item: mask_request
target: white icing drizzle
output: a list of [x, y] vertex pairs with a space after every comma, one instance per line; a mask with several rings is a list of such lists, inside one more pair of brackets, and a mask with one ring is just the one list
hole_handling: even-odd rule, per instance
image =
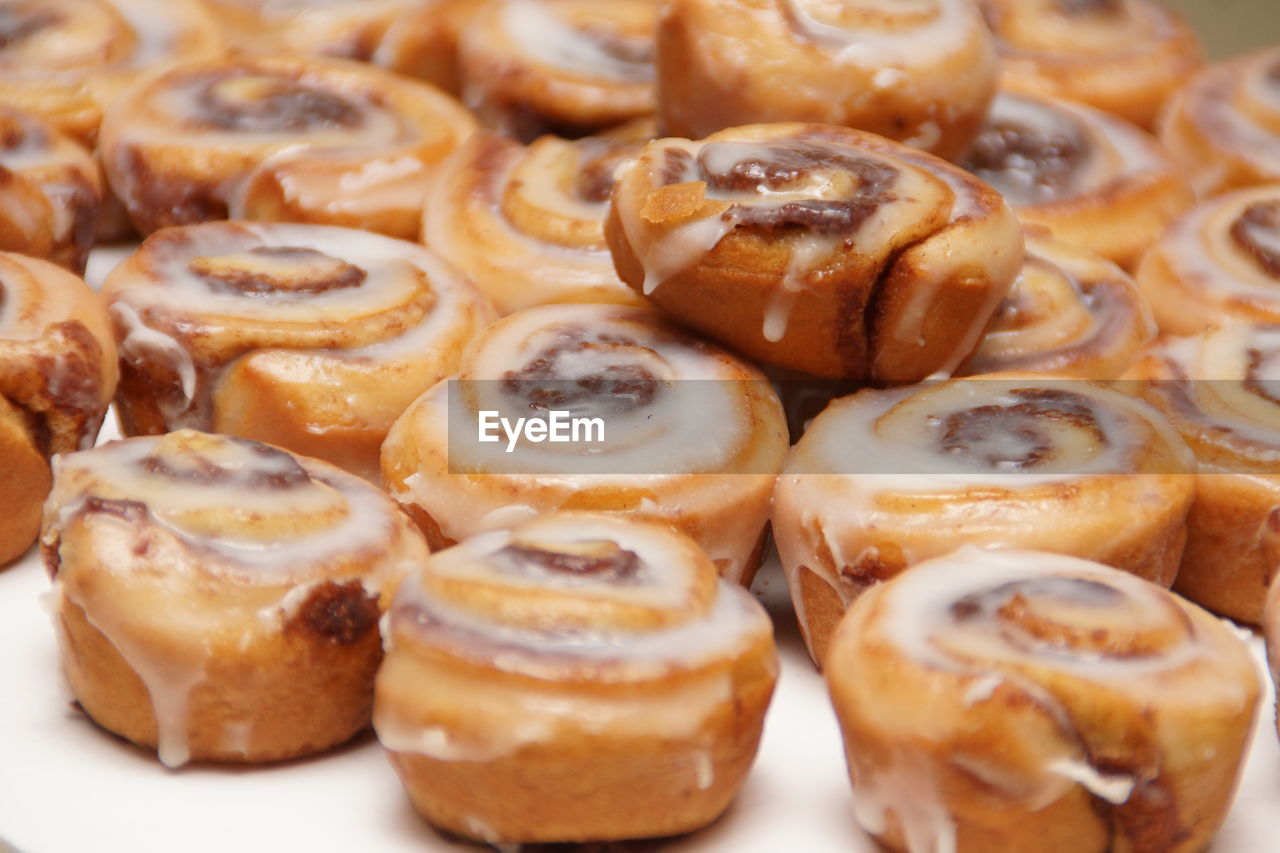
[[962, 0], [907, 0], [895, 4], [865, 0], [849, 5], [875, 12], [884, 17], [900, 14], [911, 20], [917, 15], [928, 14], [928, 19], [915, 26], [879, 29], [848, 28], [820, 20], [814, 13], [816, 4], [811, 0], [782, 0], [784, 7], [806, 37], [829, 50], [835, 63], [881, 68], [881, 72], [903, 66], [909, 67], [921, 55], [935, 56], [961, 52], [965, 47], [975, 15], [974, 7]]
[[[1280, 313], [1280, 282], [1266, 273], [1251, 256], [1242, 251], [1231, 235], [1231, 228], [1248, 207], [1258, 203], [1280, 203], [1280, 185], [1268, 185], [1232, 192], [1201, 202], [1172, 223], [1150, 253], [1167, 264], [1181, 288], [1188, 289], [1220, 305], [1230, 304], [1232, 298], [1245, 299]], [[1253, 229], [1251, 236], [1263, 236], [1263, 229]]]
[[626, 83], [653, 80], [654, 66], [648, 62], [628, 62], [608, 52], [596, 37], [570, 24], [556, 9], [556, 3], [545, 0], [506, 0], [496, 12], [500, 15], [505, 33], [523, 53], [557, 69], [589, 77], [602, 77]]

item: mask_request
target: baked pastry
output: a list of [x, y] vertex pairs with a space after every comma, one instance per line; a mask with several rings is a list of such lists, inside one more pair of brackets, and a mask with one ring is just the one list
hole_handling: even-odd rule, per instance
[[392, 422], [422, 392], [455, 369], [461, 348], [494, 316], [486, 300], [451, 267], [420, 246], [355, 230], [295, 224], [219, 222], [161, 230], [150, 237], [109, 275], [102, 289], [114, 322], [123, 373], [117, 406], [126, 434], [158, 434], [185, 426], [257, 439], [329, 461], [376, 481], [380, 446]]
[[346, 740], [370, 724], [374, 675], [383, 654], [377, 623], [399, 578], [426, 559], [428, 549], [414, 526], [374, 486], [322, 462], [298, 457], [257, 442], [184, 430], [163, 436], [130, 439], [58, 458], [41, 537], [44, 560], [52, 578], [62, 669], [80, 706], [100, 726], [144, 747], [157, 749], [161, 761], [172, 768], [192, 760], [262, 762], [317, 752]]
[[1238, 323], [1280, 323], [1280, 299], [1276, 289], [1280, 279], [1280, 183], [1234, 192], [1201, 202], [1173, 223], [1143, 259], [1134, 277], [1153, 307], [1161, 332], [1174, 335], [1193, 335], [1214, 327]]
[[212, 18], [199, 0], [10, 0], [4, 4], [0, 44], [0, 102], [49, 121], [62, 131], [92, 148], [105, 106], [146, 71], [180, 59], [198, 60], [222, 55], [223, 43]]
[[948, 158], [961, 154], [977, 133], [996, 86], [998, 64], [992, 39], [970, 0], [923, 0], [905, 6], [864, 0], [836, 3], [819, 0], [674, 0], [666, 7], [657, 31], [659, 121], [666, 135], [699, 138], [728, 127], [761, 122], [810, 122], [843, 125], [869, 131]]
[[619, 174], [605, 232], [620, 278], [684, 324], [754, 359], [824, 377], [906, 382], [953, 369], [975, 346], [984, 327], [1017, 275], [1023, 256], [1021, 227], [998, 194], [969, 174], [937, 158], [860, 131], [825, 125], [775, 124], [731, 128], [698, 142], [668, 138], [649, 143], [634, 166]]
[[1266, 589], [1280, 565], [1270, 561], [1259, 543], [1271, 508], [1280, 506], [1280, 405], [1271, 389], [1280, 377], [1280, 327], [1239, 325], [1212, 330], [1192, 338], [1167, 338], [1151, 348], [1130, 373], [1125, 389], [1157, 406], [1197, 456], [1196, 497], [1187, 519], [1187, 543], [1174, 590], [1204, 607], [1244, 623], [1261, 624]]
[[960, 376], [1013, 370], [1039, 372], [1086, 379], [1112, 380], [1121, 376], [1155, 335], [1156, 327], [1150, 307], [1132, 279], [1115, 265], [1095, 255], [1071, 247], [1040, 234], [1028, 233], [1026, 258], [1021, 274], [997, 311], [977, 349], [965, 361], [955, 373]]
[[375, 63], [404, 74], [428, 81], [457, 96], [462, 91], [461, 72], [459, 67], [458, 46], [462, 31], [488, 0], [415, 0], [386, 31], [374, 56]]
[[495, 133], [479, 132], [445, 161], [428, 197], [422, 227], [423, 241], [469, 276], [503, 314], [542, 304], [572, 302], [643, 304], [644, 300], [619, 280], [602, 232], [616, 166], [639, 153], [642, 142], [594, 136], [573, 141], [546, 135], [527, 147]]
[[1280, 46], [1214, 64], [1201, 72], [1170, 98], [1158, 128], [1161, 141], [1186, 170], [1195, 189], [1203, 197], [1238, 188], [1280, 181]]
[[1204, 850], [1229, 810], [1250, 742], [1262, 685], [1252, 653], [1228, 625], [1155, 585], [1099, 564], [1045, 552], [968, 549], [926, 562], [859, 598], [839, 627], [828, 658], [827, 679], [844, 738], [858, 822], [889, 851], [1132, 851], [1183, 853]]
[[716, 577], [715, 568], [693, 541], [663, 526], [599, 514], [557, 513], [526, 522], [512, 530], [484, 533], [436, 555], [401, 584], [386, 623], [387, 656], [377, 678], [374, 726], [417, 810], [436, 826], [488, 843], [603, 840], [671, 835], [697, 829], [716, 819], [734, 797], [752, 763], [776, 677], [777, 663], [769, 617], [748, 592]]
[[89, 153], [48, 123], [0, 104], [0, 197], [0, 249], [51, 260], [77, 273], [83, 273], [88, 252], [94, 240], [95, 226], [103, 193], [102, 179], [98, 166]]
[[1169, 155], [1146, 133], [1120, 119], [1085, 106], [1061, 100], [1020, 94], [1005, 90], [996, 99], [984, 127], [962, 164], [1004, 195], [1022, 221], [1050, 228], [1055, 238], [1101, 256], [1132, 270], [1145, 250], [1176, 216], [1190, 207], [1194, 200], [1191, 188]]
[[51, 486], [50, 456], [93, 445], [117, 383], [116, 353], [106, 312], [82, 279], [48, 262], [16, 254], [0, 253], [0, 568], [20, 555], [35, 541], [39, 529], [41, 506]]
[[474, 120], [460, 104], [437, 89], [369, 66], [329, 59], [280, 56], [181, 63], [151, 77], [113, 103], [102, 124], [100, 143], [107, 176], [139, 230], [146, 235], [161, 227], [229, 218], [308, 222], [362, 228], [408, 239], [417, 239], [427, 184], [437, 164], [475, 130]]
[[1184, 523], [1194, 492], [1194, 457], [1175, 431], [1155, 408], [1100, 383], [1032, 374], [1002, 373], [887, 390], [865, 390], [833, 402], [813, 423], [792, 452], [774, 495], [773, 530], [802, 632], [815, 661], [822, 665], [831, 633], [848, 605], [868, 588], [916, 564], [968, 544], [1036, 549], [1093, 559], [1169, 587], [1177, 570], [1186, 533]]
[[[412, 404], [392, 428], [382, 448], [383, 484], [424, 530], [435, 549], [487, 530], [510, 527], [531, 517], [561, 509], [594, 510], [665, 523], [691, 536], [711, 557], [723, 577], [747, 584], [760, 561], [771, 493], [787, 449], [785, 419], [775, 393], [757, 369], [671, 325], [657, 312], [634, 307], [584, 304], [543, 306], [511, 314], [488, 327], [465, 349], [455, 379], [439, 383]], [[561, 418], [561, 441], [549, 432], [553, 418]], [[520, 419], [544, 425], [533, 430], [520, 427]]]
[[1152, 129], [1163, 101], [1202, 66], [1205, 54], [1195, 33], [1176, 11], [1158, 0], [977, 0], [999, 45], [1002, 85], [1032, 93], [1078, 101], [1118, 115], [1144, 128]]
[[653, 52], [654, 31], [660, 3], [655, 0], [518, 0], [493, 0], [462, 29], [457, 50], [465, 100], [476, 111], [485, 125], [527, 141], [548, 132], [569, 138], [581, 136], [653, 114], [655, 107]]

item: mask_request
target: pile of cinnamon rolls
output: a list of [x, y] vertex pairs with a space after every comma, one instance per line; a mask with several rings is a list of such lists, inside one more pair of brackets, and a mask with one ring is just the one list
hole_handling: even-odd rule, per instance
[[[189, 761], [263, 763], [321, 752], [373, 725], [415, 808], [436, 828], [490, 844], [628, 839], [694, 832], [723, 814], [750, 770], [778, 673], [772, 621], [746, 588], [775, 543], [805, 644], [824, 673], [844, 736], [857, 823], [890, 850], [1194, 851], [1206, 846], [1229, 810], [1265, 686], [1234, 623], [1280, 635], [1280, 303], [1280, 47], [1209, 64], [1189, 26], [1155, 0], [2, 0], [0, 33], [0, 565], [38, 543], [51, 580], [63, 675], [90, 719], [177, 766]], [[549, 423], [563, 413], [602, 425], [599, 440], [484, 439], [483, 423]], [[93, 245], [141, 239], [96, 292], [80, 278]], [[126, 439], [92, 447], [112, 403]]]

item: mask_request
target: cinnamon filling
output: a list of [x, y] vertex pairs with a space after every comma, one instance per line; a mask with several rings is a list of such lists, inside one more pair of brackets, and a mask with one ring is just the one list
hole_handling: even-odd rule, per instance
[[380, 615], [376, 596], [371, 596], [359, 581], [354, 580], [339, 584], [329, 580], [315, 587], [292, 621], [286, 626], [286, 630], [304, 626], [333, 645], [350, 645], [358, 641], [376, 628]]
[[1245, 390], [1274, 404], [1280, 405], [1280, 381], [1275, 377], [1269, 377], [1267, 368], [1275, 362], [1277, 353], [1273, 351], [1265, 352], [1256, 348], [1250, 348], [1246, 354], [1248, 363], [1243, 384]]
[[1069, 190], [1073, 176], [1085, 159], [1085, 145], [1078, 133], [1062, 132], [1042, 133], [1032, 128], [1005, 121], [988, 123], [974, 143], [964, 167], [992, 186], [1014, 204], [1035, 204], [1054, 200]]
[[636, 152], [638, 146], [633, 143], [618, 140], [598, 139], [582, 139], [574, 143], [580, 153], [580, 167], [573, 186], [575, 195], [582, 201], [593, 204], [602, 204], [608, 201], [614, 185], [614, 174], [619, 163]]
[[1106, 444], [1106, 437], [1087, 398], [1075, 393], [1050, 389], [1018, 389], [1010, 394], [1023, 401], [1010, 405], [985, 405], [954, 412], [943, 419], [938, 444], [942, 451], [997, 471], [1018, 471], [1033, 467], [1048, 458], [1056, 445], [1046, 426], [1052, 421], [1091, 432], [1098, 443]]
[[219, 291], [255, 295], [282, 293], [313, 294], [360, 286], [368, 276], [364, 270], [319, 251], [300, 247], [264, 247], [229, 255], [196, 257], [188, 263], [189, 270]]
[[0, 116], [0, 149], [7, 151], [20, 147], [29, 142], [34, 145], [43, 146], [47, 144], [43, 134], [35, 127], [24, 123], [8, 116]]
[[292, 456], [281, 450], [245, 439], [227, 438], [229, 442], [239, 444], [267, 462], [273, 470], [234, 468], [225, 467], [203, 455], [189, 452], [177, 457], [149, 455], [140, 462], [140, 466], [148, 473], [186, 485], [214, 485], [234, 482], [237, 486], [255, 490], [286, 490], [306, 485], [311, 478]]
[[60, 16], [52, 11], [27, 8], [0, 8], [0, 51], [22, 41], [43, 30], [60, 24], [62, 20]]
[[1271, 278], [1280, 279], [1280, 200], [1270, 200], [1250, 204], [1230, 227], [1230, 234], [1234, 242]]
[[508, 371], [503, 377], [503, 391], [528, 403], [528, 408], [536, 410], [551, 409], [574, 411], [625, 413], [650, 406], [661, 389], [660, 380], [642, 364], [635, 363], [637, 345], [629, 339], [604, 333], [589, 334], [583, 329], [570, 329], [563, 333], [559, 342], [543, 351], [517, 371]]
[[522, 574], [550, 572], [573, 576], [586, 576], [611, 580], [625, 580], [635, 577], [641, 566], [641, 560], [634, 552], [620, 548], [616, 543], [609, 541], [592, 541], [577, 543], [565, 543], [552, 550], [515, 543], [506, 546], [493, 556], [497, 562]]
[[1117, 0], [1057, 0], [1056, 4], [1058, 11], [1069, 17], [1074, 17], [1088, 15], [1118, 15], [1122, 9], [1122, 4]]
[[640, 37], [630, 36], [602, 23], [583, 26], [579, 32], [598, 46], [607, 56], [621, 63], [638, 66], [633, 72], [636, 76], [648, 78], [652, 71], [646, 67], [653, 64], [655, 56], [655, 45], [652, 37]]
[[794, 188], [816, 171], [839, 171], [857, 179], [856, 191], [846, 197], [830, 199], [796, 199], [773, 205], [735, 204], [722, 215], [745, 226], [768, 231], [794, 226], [826, 235], [854, 233], [884, 205], [896, 199], [890, 191], [898, 179], [899, 171], [888, 164], [842, 152], [833, 148], [798, 142], [782, 142], [769, 145], [769, 158], [748, 157], [738, 160], [726, 171], [714, 171], [708, 165], [708, 157], [714, 156], [717, 143], [708, 144], [699, 153], [696, 163], [709, 189], [736, 193], [765, 192], [783, 192]]
[[205, 125], [222, 130], [254, 133], [299, 132], [322, 128], [352, 128], [360, 123], [362, 111], [359, 105], [337, 94], [284, 78], [243, 74], [232, 76], [217, 76], [202, 88], [197, 96], [198, 113]]

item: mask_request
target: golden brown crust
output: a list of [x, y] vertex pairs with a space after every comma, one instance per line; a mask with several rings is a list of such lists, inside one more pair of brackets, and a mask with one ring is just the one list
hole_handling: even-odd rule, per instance
[[700, 138], [728, 127], [758, 122], [808, 122], [844, 125], [868, 131], [950, 158], [960, 155], [975, 136], [994, 91], [998, 69], [992, 39], [970, 3], [934, 0], [900, 11], [878, 3], [818, 3], [811, 0], [677, 0], [667, 6], [658, 27], [658, 82], [660, 123], [666, 135]]
[[486, 300], [450, 266], [420, 246], [355, 230], [291, 224], [209, 223], [157, 231], [110, 275], [102, 290], [113, 316], [124, 368], [118, 405], [125, 434], [158, 434], [183, 426], [254, 438], [325, 459], [373, 480], [377, 477], [379, 448], [392, 422], [421, 393], [455, 369], [461, 349], [494, 315]]
[[369, 724], [374, 675], [382, 654], [377, 622], [399, 577], [428, 554], [420, 535], [387, 499], [369, 485], [326, 464], [253, 442], [182, 431], [159, 438], [132, 439], [61, 458], [41, 542], [52, 578], [63, 670], [80, 705], [100, 726], [157, 752], [170, 767], [192, 760], [262, 762], [314, 753], [346, 740]]
[[715, 569], [692, 541], [663, 527], [588, 513], [562, 513], [470, 540], [433, 560], [401, 585], [388, 620], [388, 655], [376, 684], [375, 727], [417, 810], [435, 825], [486, 842], [592, 841], [663, 836], [697, 830], [727, 808], [751, 765], [775, 679], [776, 661], [768, 619], [744, 591], [715, 578]]
[[145, 235], [161, 227], [231, 217], [320, 223], [362, 228], [416, 240], [426, 187], [437, 165], [475, 129], [474, 120], [460, 103], [436, 89], [366, 65], [327, 59], [279, 56], [183, 63], [152, 77], [115, 103], [103, 122], [101, 143], [103, 162], [110, 180], [140, 231]]
[[860, 131], [825, 125], [777, 124], [731, 128], [698, 142], [670, 138], [649, 143], [637, 163], [618, 178], [605, 231], [620, 278], [682, 322], [752, 358], [825, 377], [910, 381], [953, 368], [972, 349], [1022, 262], [1022, 229], [999, 195], [967, 173], [932, 156]]
[[612, 0], [608, 3], [578, 0], [493, 0], [481, 15], [474, 16], [460, 34], [458, 53], [464, 99], [485, 125], [527, 142], [548, 132], [572, 139], [654, 114], [653, 34], [660, 4], [654, 0]]
[[859, 823], [890, 850], [951, 849], [973, 853], [1028, 849], [1069, 850], [1202, 851], [1226, 816], [1248, 750], [1261, 685], [1248, 647], [1215, 617], [1150, 584], [1095, 563], [1040, 552], [966, 549], [921, 565], [861, 598], [842, 621], [828, 656], [827, 679], [845, 739]]
[[1177, 12], [1162, 3], [1146, 0], [978, 0], [999, 45], [1003, 86], [1033, 94], [1077, 101], [1120, 116], [1144, 128], [1153, 129], [1159, 111], [1166, 98], [1202, 66], [1205, 56], [1196, 34]]
[[1170, 98], [1160, 118], [1159, 133], [1162, 142], [1188, 174], [1200, 198], [1238, 189], [1280, 181], [1280, 70], [1280, 48], [1271, 48], [1217, 63], [1200, 72]]
[[1121, 119], [1080, 104], [1049, 97], [1019, 94], [1006, 89], [998, 96], [977, 139], [961, 164], [1002, 193], [1023, 222], [1046, 227], [1057, 240], [1104, 257], [1131, 271], [1170, 222], [1193, 204], [1192, 188], [1169, 154], [1147, 134]]

